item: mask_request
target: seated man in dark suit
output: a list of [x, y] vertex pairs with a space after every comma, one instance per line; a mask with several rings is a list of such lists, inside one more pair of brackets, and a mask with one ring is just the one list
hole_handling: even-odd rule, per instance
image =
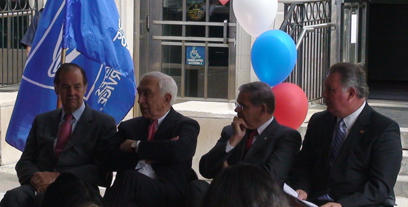
[[107, 151], [109, 163], [113, 170], [118, 171], [114, 185], [106, 191], [104, 198], [109, 206], [126, 206], [155, 207], [180, 206], [187, 186], [192, 169], [192, 158], [195, 153], [199, 128], [199, 124], [194, 120], [186, 117], [175, 111], [172, 107], [177, 95], [177, 86], [173, 78], [160, 72], [150, 72], [143, 75], [137, 89], [138, 93], [138, 101], [142, 116], [121, 123], [115, 138], [110, 145]]
[[[237, 115], [231, 124], [223, 128], [221, 133], [221, 137], [213, 148], [206, 154], [202, 156], [199, 165], [200, 172], [204, 177], [212, 179], [221, 171], [226, 167], [240, 163], [244, 163], [256, 165], [265, 170], [280, 187], [289, 177], [289, 171], [301, 146], [301, 137], [298, 131], [279, 124], [273, 115], [275, 108], [275, 98], [271, 89], [266, 83], [260, 82], [252, 82], [243, 85], [239, 88], [240, 92], [238, 96], [235, 110]], [[189, 192], [188, 205], [197, 206], [197, 201], [200, 202], [201, 196], [206, 190], [206, 184], [201, 181], [196, 181], [190, 185]], [[198, 190], [204, 192], [190, 192]], [[198, 188], [193, 186], [198, 184]]]
[[359, 206], [394, 206], [395, 198], [393, 190], [401, 164], [402, 150], [399, 127], [397, 123], [373, 110], [367, 103], [368, 90], [365, 72], [357, 65], [350, 63], [339, 63], [332, 66], [324, 83], [325, 87], [323, 94], [327, 106], [327, 110], [313, 115], [309, 122], [302, 149], [291, 174], [292, 187], [297, 190], [300, 199], [306, 199], [324, 207]]
[[301, 137], [298, 131], [279, 124], [273, 115], [275, 108], [275, 98], [271, 89], [266, 83], [260, 82], [252, 82], [243, 85], [239, 88], [240, 92], [238, 96], [235, 110], [237, 115], [231, 124], [223, 128], [221, 133], [221, 137], [212, 149], [200, 159], [199, 167], [201, 175], [207, 178], [214, 178], [221, 170], [227, 166], [239, 163], [248, 163], [260, 166], [263, 169], [270, 174], [280, 187], [288, 179], [290, 170], [301, 145]]
[[114, 137], [116, 130], [115, 120], [110, 116], [92, 109], [84, 103], [83, 99], [87, 85], [87, 79], [84, 70], [78, 65], [71, 63], [61, 64], [54, 78], [55, 93], [61, 98], [62, 108], [38, 115], [34, 120], [27, 141], [24, 151], [20, 159], [16, 165], [16, 170], [21, 186], [7, 192], [1, 202], [1, 207], [28, 206], [34, 206], [34, 200], [41, 200], [40, 197], [50, 184], [54, 182], [59, 175], [64, 172], [71, 173], [90, 185], [98, 192], [97, 184], [104, 179], [101, 169], [103, 157], [103, 151], [106, 147], [110, 139]]

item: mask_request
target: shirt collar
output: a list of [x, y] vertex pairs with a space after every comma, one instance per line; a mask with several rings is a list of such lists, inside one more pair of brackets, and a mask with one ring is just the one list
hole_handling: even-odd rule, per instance
[[[344, 118], [343, 119], [346, 126], [347, 130], [351, 129], [352, 125], [353, 126], [357, 119], [360, 114], [364, 108], [366, 104], [366, 101], [364, 101], [364, 102], [358, 109], [348, 116]], [[337, 121], [341, 120], [339, 119], [341, 118], [337, 118]]]
[[271, 118], [259, 127], [258, 126], [257, 131], [259, 135], [268, 127], [273, 120], [274, 118], [274, 116], [271, 117]]
[[[83, 104], [76, 110], [72, 113], [72, 114], [75, 119], [75, 120], [79, 120], [81, 117], [85, 109], [85, 104], [83, 101]], [[62, 114], [61, 119], [63, 119], [66, 113], [62, 108]]]
[[161, 123], [163, 121], [170, 111], [170, 109], [165, 113], [167, 114], [165, 114], [161, 117], [158, 119], [158, 124], [157, 125], [158, 127]]

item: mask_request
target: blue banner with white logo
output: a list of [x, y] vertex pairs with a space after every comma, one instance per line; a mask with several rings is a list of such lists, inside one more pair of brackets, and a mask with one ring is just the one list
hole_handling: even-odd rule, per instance
[[61, 63], [62, 48], [66, 48], [66, 62], [76, 63], [85, 69], [88, 80], [88, 87], [84, 98], [88, 105], [94, 109], [99, 110], [114, 117], [118, 124], [134, 105], [136, 91], [135, 86], [133, 62], [129, 51], [124, 33], [121, 27], [119, 15], [114, 0], [53, 0], [46, 3], [32, 46], [31, 52], [27, 60], [15, 106], [13, 112], [6, 136], [6, 142], [20, 150], [24, 149], [26, 140], [34, 117], [39, 114], [56, 109], [57, 103], [57, 97], [54, 91], [53, 81], [56, 71]]

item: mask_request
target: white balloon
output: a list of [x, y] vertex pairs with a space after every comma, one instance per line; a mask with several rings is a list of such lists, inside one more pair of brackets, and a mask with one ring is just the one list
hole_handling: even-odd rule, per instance
[[278, 0], [233, 0], [233, 8], [234, 12], [239, 24], [244, 28], [244, 30], [252, 36], [257, 37], [264, 32], [267, 31], [275, 19], [278, 7]]

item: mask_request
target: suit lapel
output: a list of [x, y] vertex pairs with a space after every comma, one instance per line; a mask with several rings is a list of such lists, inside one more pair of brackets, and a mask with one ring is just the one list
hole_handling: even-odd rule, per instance
[[336, 128], [337, 119], [336, 117], [328, 113], [328, 115], [324, 121], [321, 124], [322, 141], [322, 152], [325, 165], [325, 169], [330, 170], [330, 158], [331, 150], [334, 134], [335, 126]]
[[332, 169], [333, 172], [337, 170], [339, 166], [341, 166], [342, 162], [344, 162], [356, 144], [364, 137], [365, 133], [367, 133], [367, 127], [366, 127], [369, 123], [370, 118], [372, 110], [372, 108], [367, 104], [356, 120], [354, 124], [350, 130], [348, 135], [340, 150], [336, 161]]
[[[178, 118], [177, 113], [173, 108], [172, 109], [171, 107], [169, 112], [162, 122], [159, 126], [154, 136], [154, 140], [159, 140], [163, 138], [163, 137], [167, 137], [169, 136], [164, 136], [164, 133], [170, 128], [174, 125], [172, 124], [176, 122]], [[146, 130], [147, 132], [147, 127]]]
[[[134, 124], [134, 126], [138, 127], [134, 129], [135, 136], [137, 140], [147, 140], [148, 136], [148, 128], [150, 124], [150, 120], [147, 119], [143, 117], [142, 118], [138, 120], [138, 122]], [[158, 132], [156, 132], [155, 137], [157, 133]]]
[[48, 150], [49, 150], [50, 154], [54, 156], [55, 155], [54, 150], [56, 141], [58, 138], [58, 129], [60, 121], [60, 119], [62, 111], [63, 110], [59, 109], [50, 114], [49, 118], [45, 124], [45, 133], [50, 133], [50, 136], [46, 136], [48, 140], [46, 141]]

